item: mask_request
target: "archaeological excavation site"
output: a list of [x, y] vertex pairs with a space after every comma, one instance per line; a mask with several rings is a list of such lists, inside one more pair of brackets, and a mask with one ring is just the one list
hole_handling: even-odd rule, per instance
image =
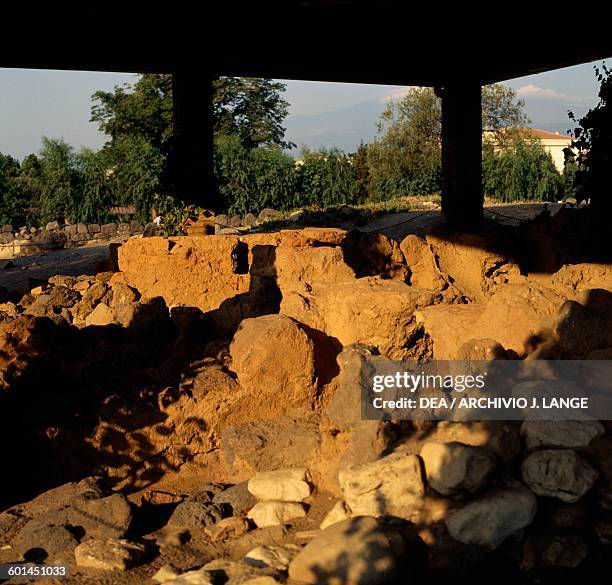
[[4, 8], [0, 59], [0, 583], [63, 585], [252, 585], [607, 584], [612, 574], [612, 80], [610, 23], [588, 6], [536, 16], [532, 6], [489, 4], [486, 9], [384, 0], [293, 0], [241, 3], [228, 0], [189, 7], [184, 3], [111, 3], [73, 8], [55, 3], [14, 3]]
[[[489, 225], [474, 233], [438, 226], [422, 237], [411, 233], [398, 241], [384, 234], [332, 228], [304, 228], [236, 235], [129, 237], [97, 273], [75, 276], [55, 275], [18, 298], [0, 305], [0, 358], [2, 461], [0, 563], [40, 562], [70, 566], [69, 584], [110, 583], [222, 584], [327, 583], [365, 584], [442, 582], [451, 576], [479, 577], [501, 572], [515, 583], [550, 582], [571, 574], [583, 580], [610, 568], [612, 537], [612, 424], [590, 418], [556, 421], [532, 419], [503, 421], [363, 420], [360, 403], [364, 364], [372, 355], [397, 360], [604, 360], [612, 360], [612, 267], [601, 252], [583, 245], [601, 222], [587, 209], [567, 209], [514, 226]], [[511, 385], [535, 392], [528, 373]], [[610, 378], [587, 380], [610, 391]]]

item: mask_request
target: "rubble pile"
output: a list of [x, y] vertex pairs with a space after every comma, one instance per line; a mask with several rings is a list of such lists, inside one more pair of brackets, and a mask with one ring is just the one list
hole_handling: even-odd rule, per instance
[[[1, 429], [2, 441], [15, 446], [2, 463], [8, 469], [27, 461], [41, 461], [38, 471], [5, 480], [0, 527], [0, 562], [39, 560], [71, 564], [70, 582], [183, 583], [272, 585], [285, 582], [379, 584], [481, 571], [486, 566], [545, 579], [571, 569], [586, 577], [609, 566], [612, 537], [612, 425], [605, 421], [422, 422], [361, 419], [358, 367], [374, 354], [394, 359], [612, 359], [612, 265], [559, 252], [558, 242], [539, 224], [467, 235], [438, 230], [423, 239], [412, 235], [398, 243], [385, 236], [332, 229], [309, 229], [245, 235], [131, 239], [118, 249], [119, 272], [78, 277], [54, 276], [16, 302], [0, 304], [0, 406], [14, 421]], [[524, 251], [533, 232], [556, 250], [537, 261]]]

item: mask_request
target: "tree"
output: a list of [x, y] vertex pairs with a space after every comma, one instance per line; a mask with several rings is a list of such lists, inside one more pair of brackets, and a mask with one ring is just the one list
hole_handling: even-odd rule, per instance
[[104, 151], [95, 152], [89, 149], [83, 148], [76, 157], [76, 162], [80, 176], [80, 204], [72, 213], [71, 220], [75, 222], [92, 223], [104, 223], [108, 220], [110, 207], [113, 201], [112, 178], [112, 170], [109, 166]]
[[[432, 88], [414, 87], [399, 101], [390, 101], [381, 117], [378, 126], [379, 135], [370, 145], [368, 151], [368, 161], [372, 179], [372, 197], [378, 200], [405, 195], [429, 194], [441, 190], [441, 102]], [[529, 121], [523, 112], [524, 102], [517, 99], [513, 90], [500, 85], [483, 86], [482, 97], [482, 128], [505, 141], [510, 139], [512, 129], [523, 126]]]
[[562, 196], [564, 189], [563, 179], [556, 169], [550, 153], [546, 152], [539, 140], [530, 138], [524, 139], [517, 135], [512, 139], [507, 141], [503, 148], [492, 143], [485, 143], [483, 150], [483, 190], [486, 196], [505, 202], [521, 200], [556, 201]]
[[[145, 158], [155, 152], [155, 167], [158, 173], [157, 180], [157, 190], [168, 194], [173, 191], [172, 177], [167, 163], [173, 154], [174, 140], [172, 76], [168, 74], [142, 74], [134, 85], [126, 84], [115, 87], [113, 92], [98, 91], [92, 96], [93, 102], [90, 121], [98, 123], [100, 130], [110, 137], [105, 146], [108, 160], [116, 164], [125, 159], [127, 149], [131, 150], [132, 154], [130, 160], [134, 161], [136, 144], [148, 151], [140, 153]], [[150, 177], [145, 181], [150, 185]]]
[[385, 109], [378, 124], [379, 137], [370, 144], [368, 151], [368, 162], [372, 179], [372, 196], [374, 200], [382, 200], [404, 195], [429, 193], [439, 191], [441, 176], [441, 105], [432, 88], [412, 88], [401, 101], [391, 101]]
[[113, 189], [116, 203], [134, 205], [136, 209], [136, 217], [143, 222], [151, 221], [151, 211], [153, 204], [154, 195], [160, 191], [160, 178], [162, 174], [165, 162], [163, 154], [142, 136], [126, 136], [116, 141], [111, 151], [106, 153], [109, 161], [109, 172], [113, 180]]
[[0, 225], [11, 224], [22, 224], [25, 220], [27, 201], [17, 182], [20, 168], [19, 162], [11, 156], [0, 153]]
[[362, 140], [356, 152], [353, 156], [353, 163], [355, 175], [355, 179], [357, 183], [356, 192], [357, 200], [362, 203], [368, 199], [371, 187], [371, 175], [368, 163], [368, 149]]
[[[578, 121], [579, 126], [574, 129], [571, 146], [565, 151], [567, 161], [576, 166], [575, 173], [575, 195], [578, 201], [589, 201], [592, 207], [600, 209], [610, 209], [612, 205], [612, 198], [610, 194], [610, 171], [612, 163], [612, 70], [603, 64], [601, 69], [595, 67], [596, 77], [600, 83], [599, 102], [595, 107], [589, 110], [585, 116]], [[576, 122], [574, 114], [569, 111], [569, 116], [572, 121]]]
[[125, 137], [142, 138], [165, 154], [170, 146], [173, 133], [172, 75], [167, 74], [143, 74], [134, 85], [126, 84], [115, 87], [113, 92], [98, 91], [92, 97], [93, 102], [90, 121], [98, 123], [100, 130], [109, 136], [111, 146]]
[[245, 214], [249, 212], [257, 212], [266, 207], [272, 207], [278, 210], [289, 209], [294, 205], [299, 205], [299, 178], [295, 169], [294, 160], [278, 147], [262, 147], [250, 150], [245, 147], [237, 136], [220, 135], [215, 140], [215, 172], [218, 179], [225, 208], [231, 213]]
[[80, 204], [78, 186], [79, 177], [73, 148], [62, 139], [50, 139], [43, 136], [42, 140], [43, 144], [40, 154], [40, 184], [41, 188], [40, 201], [40, 214], [42, 222], [47, 222], [55, 220], [62, 221], [70, 217]]
[[223, 77], [213, 82], [213, 113], [214, 131], [216, 135], [230, 135], [237, 136], [244, 147], [249, 150], [264, 145], [276, 145], [282, 148], [293, 148], [294, 144], [284, 140], [285, 131], [283, 123], [288, 114], [289, 103], [280, 96], [285, 90], [285, 84], [268, 79], [255, 78]]
[[357, 203], [357, 183], [352, 157], [335, 148], [312, 151], [304, 149], [302, 153], [303, 164], [298, 167], [300, 176], [301, 194], [299, 205], [316, 205], [324, 207], [353, 203]]
[[523, 110], [525, 103], [521, 98], [517, 100], [514, 90], [501, 84], [485, 85], [482, 89], [482, 123], [483, 131], [492, 133], [497, 143], [504, 143], [512, 138], [512, 131], [526, 126], [531, 122]]

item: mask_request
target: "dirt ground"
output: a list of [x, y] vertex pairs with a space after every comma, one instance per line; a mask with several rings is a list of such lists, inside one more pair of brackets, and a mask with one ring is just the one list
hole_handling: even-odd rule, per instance
[[0, 261], [0, 287], [4, 287], [10, 292], [23, 292], [42, 282], [46, 281], [49, 277], [59, 273], [72, 276], [95, 274], [100, 271], [100, 266], [108, 260], [110, 242], [100, 245], [83, 247], [72, 249], [45, 252], [14, 259], [9, 261], [5, 260]]

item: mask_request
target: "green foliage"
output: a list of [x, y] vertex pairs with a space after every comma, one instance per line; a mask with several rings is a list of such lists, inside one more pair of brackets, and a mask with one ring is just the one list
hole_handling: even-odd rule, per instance
[[[370, 196], [375, 202], [406, 195], [426, 195], [439, 192], [441, 188], [441, 102], [432, 88], [411, 88], [401, 100], [389, 102], [378, 125], [379, 136], [369, 146], [368, 159], [371, 175]], [[498, 84], [482, 87], [482, 119], [483, 129], [489, 131], [501, 141], [512, 136], [510, 130], [523, 126], [529, 121], [523, 112], [524, 102], [516, 99], [514, 90]]]
[[145, 223], [150, 221], [154, 195], [160, 190], [161, 178], [165, 162], [165, 158], [161, 152], [143, 137], [133, 136], [126, 136], [117, 140], [111, 149], [106, 152], [110, 165], [114, 185], [115, 201], [120, 204], [134, 205], [136, 209], [136, 218]]
[[0, 153], [0, 225], [11, 224], [21, 224], [25, 222], [25, 208], [28, 202], [18, 187], [17, 181], [19, 174], [20, 167], [18, 161], [9, 155], [4, 155]]
[[257, 212], [266, 207], [272, 207], [276, 209], [287, 209], [294, 205], [299, 187], [293, 159], [284, 153], [277, 147], [262, 147], [250, 150], [244, 147], [237, 136], [221, 136], [215, 140], [214, 164], [220, 192], [226, 209], [231, 214], [244, 214], [249, 212]]
[[295, 144], [284, 141], [285, 130], [282, 123], [288, 114], [289, 104], [280, 96], [285, 90], [285, 84], [268, 79], [256, 78], [222, 77], [213, 83], [213, 119], [215, 136], [237, 136], [244, 148], [249, 150], [265, 145], [291, 149]]
[[98, 91], [92, 96], [93, 102], [90, 121], [97, 122], [101, 131], [108, 135], [112, 144], [126, 137], [141, 138], [162, 151], [170, 146], [173, 130], [172, 76], [168, 74], [143, 74], [134, 85], [126, 84], [115, 87], [113, 92]]
[[[600, 84], [599, 97], [599, 103], [578, 121], [579, 126], [574, 129], [571, 147], [566, 150], [566, 159], [575, 164], [575, 195], [578, 201], [589, 201], [592, 207], [610, 209], [612, 205], [612, 198], [610, 194], [610, 170], [612, 166], [612, 92], [612, 70], [604, 65], [601, 70], [595, 66], [596, 76]], [[575, 116], [569, 111], [570, 119], [576, 122]]]
[[[118, 202], [136, 205], [141, 220], [148, 221], [148, 210], [150, 206], [151, 188], [166, 194], [172, 193], [172, 180], [168, 166], [168, 161], [172, 155], [174, 126], [173, 121], [172, 75], [168, 74], [143, 74], [133, 85], [127, 84], [115, 87], [113, 92], [97, 92], [92, 96], [93, 102], [90, 121], [98, 123], [99, 127], [109, 138], [104, 148], [107, 159], [111, 162], [118, 178], [119, 198]], [[130, 177], [137, 182], [133, 185], [125, 182]], [[143, 166], [149, 163], [153, 165], [148, 172]], [[153, 171], [156, 175], [155, 181], [150, 175]], [[123, 164], [128, 164], [130, 168], [123, 168]], [[130, 200], [131, 195], [136, 196], [135, 200]]]
[[299, 173], [300, 189], [301, 196], [298, 206], [317, 205], [324, 207], [352, 203], [356, 203], [358, 199], [358, 186], [352, 158], [336, 148], [315, 151], [303, 150], [302, 155], [303, 164], [297, 167]]
[[360, 203], [367, 201], [371, 187], [371, 177], [370, 168], [368, 162], [368, 148], [362, 141], [353, 157], [353, 164], [355, 175], [355, 179], [357, 183], [355, 196]]
[[197, 219], [202, 210], [201, 207], [190, 205], [172, 196], [168, 195], [154, 194], [152, 202], [153, 206], [158, 214], [162, 217], [160, 224], [163, 230], [164, 234], [169, 236], [182, 235], [184, 222], [189, 218]]
[[578, 189], [577, 178], [578, 166], [576, 162], [573, 158], [565, 160], [564, 171], [562, 176], [563, 180], [563, 192], [564, 198], [573, 198], [578, 199]]
[[556, 201], [563, 195], [563, 180], [555, 168], [552, 158], [544, 149], [539, 140], [515, 138], [502, 147], [495, 147], [490, 143], [483, 145], [483, 189], [486, 196], [502, 201], [531, 200]]
[[109, 218], [109, 209], [113, 201], [113, 191], [112, 176], [105, 155], [104, 151], [95, 152], [89, 149], [84, 149], [76, 156], [77, 167], [80, 174], [80, 191], [79, 204], [72, 211], [70, 219], [74, 222], [93, 223], [106, 223]]
[[483, 131], [492, 133], [498, 143], [502, 144], [513, 139], [514, 130], [527, 126], [531, 122], [523, 110], [525, 103], [522, 99], [517, 100], [514, 90], [501, 84], [483, 85], [481, 98], [482, 108], [482, 125]]
[[394, 101], [389, 102], [378, 124], [379, 137], [370, 144], [368, 151], [368, 160], [371, 176], [370, 198], [376, 202], [401, 196], [439, 192], [441, 182], [441, 105], [432, 88], [411, 88], [406, 96], [398, 102]]
[[78, 185], [80, 177], [78, 172], [76, 158], [73, 148], [62, 139], [51, 139], [43, 136], [42, 140], [43, 144], [39, 157], [40, 163], [40, 174], [39, 178], [41, 190], [40, 203], [40, 216], [43, 223], [56, 220], [62, 222], [71, 216], [80, 203]]
[[313, 151], [305, 150], [301, 161], [297, 162], [277, 147], [261, 147], [249, 150], [242, 145], [237, 137], [223, 136], [215, 141], [215, 171], [226, 209], [231, 214], [245, 214], [249, 212], [257, 212], [266, 207], [283, 211], [310, 205], [329, 206], [357, 202], [357, 184], [352, 158], [336, 149]]

